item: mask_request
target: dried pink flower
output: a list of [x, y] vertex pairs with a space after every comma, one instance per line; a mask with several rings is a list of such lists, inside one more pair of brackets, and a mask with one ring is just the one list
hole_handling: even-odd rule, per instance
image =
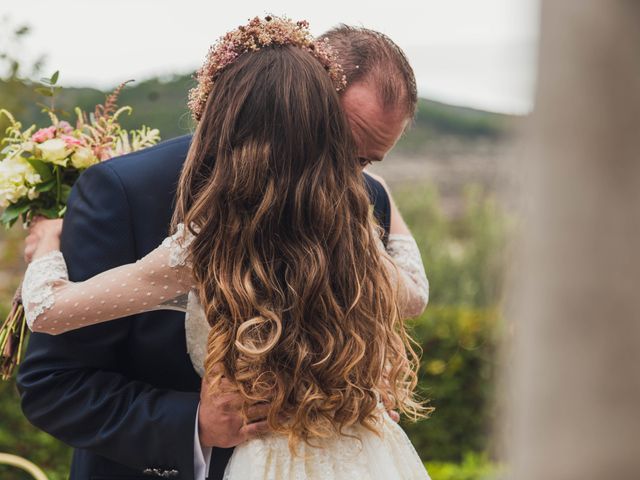
[[62, 121], [58, 122], [57, 127], [63, 134], [69, 134], [73, 132], [73, 127], [66, 121]]
[[295, 46], [311, 53], [323, 66], [332, 80], [337, 91], [343, 90], [346, 86], [346, 78], [333, 50], [326, 41], [317, 41], [311, 34], [309, 30], [309, 23], [305, 20], [294, 22], [285, 17], [267, 16], [263, 19], [256, 17], [250, 20], [248, 24], [240, 26], [236, 29], [227, 33], [211, 46], [204, 64], [196, 74], [198, 85], [189, 92], [189, 107], [195, 120], [200, 121], [209, 95], [212, 90], [217, 74], [237, 59], [241, 54], [252, 51], [256, 51], [263, 47], [278, 45], [282, 46], [287, 45]]
[[52, 127], [43, 128], [34, 133], [31, 138], [32, 141], [38, 143], [42, 143], [46, 141], [54, 138], [57, 130], [55, 126], [50, 126]]
[[60, 138], [63, 140], [68, 147], [81, 146], [85, 144], [79, 139], [69, 135], [62, 135]]

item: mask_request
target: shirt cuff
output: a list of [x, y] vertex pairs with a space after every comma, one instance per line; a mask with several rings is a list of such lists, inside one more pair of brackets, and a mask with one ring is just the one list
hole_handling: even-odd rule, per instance
[[199, 416], [199, 406], [196, 415], [194, 433], [194, 480], [206, 480], [210, 467], [212, 448], [208, 447], [203, 448], [200, 443], [198, 420]]

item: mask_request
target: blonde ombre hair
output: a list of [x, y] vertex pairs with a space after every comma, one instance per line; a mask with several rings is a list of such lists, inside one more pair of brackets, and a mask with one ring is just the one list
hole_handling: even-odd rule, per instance
[[273, 46], [244, 54], [218, 74], [196, 131], [179, 184], [174, 222], [191, 226], [195, 239], [188, 247], [194, 278], [210, 327], [206, 371], [214, 387], [223, 376], [235, 383], [248, 403], [270, 402], [268, 421], [274, 431], [289, 434], [291, 444], [330, 436], [356, 423], [375, 430], [380, 396], [390, 400], [390, 406], [410, 415], [420, 414], [422, 406], [413, 398], [418, 360], [400, 317], [393, 280], [383, 258], [353, 140], [335, 88], [322, 65], [309, 53], [293, 46]]

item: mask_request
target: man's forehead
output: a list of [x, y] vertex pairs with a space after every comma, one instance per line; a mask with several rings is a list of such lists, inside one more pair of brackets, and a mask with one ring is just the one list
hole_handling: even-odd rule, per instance
[[409, 119], [403, 108], [399, 104], [394, 108], [393, 106], [384, 108], [375, 87], [367, 83], [358, 83], [348, 88], [342, 95], [342, 104], [348, 116], [357, 116], [369, 122], [376, 123], [384, 130], [385, 125], [391, 122], [396, 125], [401, 123], [406, 125]]
[[344, 107], [347, 111], [347, 113], [356, 112], [360, 114], [366, 114], [374, 116], [380, 116], [385, 112], [378, 97], [375, 87], [365, 83], [358, 83], [349, 87], [342, 95], [342, 102]]

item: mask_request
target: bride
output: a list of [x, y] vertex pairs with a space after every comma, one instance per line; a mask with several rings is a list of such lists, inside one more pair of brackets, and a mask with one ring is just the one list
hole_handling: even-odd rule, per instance
[[243, 412], [256, 405], [269, 404], [266, 419], [272, 432], [236, 447], [226, 470], [225, 479], [429, 479], [423, 465], [402, 429], [388, 416], [382, 403], [415, 418], [425, 410], [414, 397], [417, 361], [402, 319], [419, 314], [427, 306], [428, 286], [418, 249], [410, 235], [392, 235], [385, 249], [373, 219], [354, 143], [336, 92], [345, 86], [342, 73], [327, 45], [313, 40], [304, 23], [269, 17], [232, 30], [210, 51], [189, 103], [198, 124], [179, 183], [173, 233], [156, 249], [136, 263], [115, 268], [83, 282], [70, 283], [59, 245], [59, 221], [40, 221], [33, 226], [40, 240], [24, 280], [23, 299], [30, 329], [54, 335], [152, 309], [188, 307], [191, 314], [206, 319], [209, 330], [203, 371], [212, 390], [231, 382], [244, 398]]

